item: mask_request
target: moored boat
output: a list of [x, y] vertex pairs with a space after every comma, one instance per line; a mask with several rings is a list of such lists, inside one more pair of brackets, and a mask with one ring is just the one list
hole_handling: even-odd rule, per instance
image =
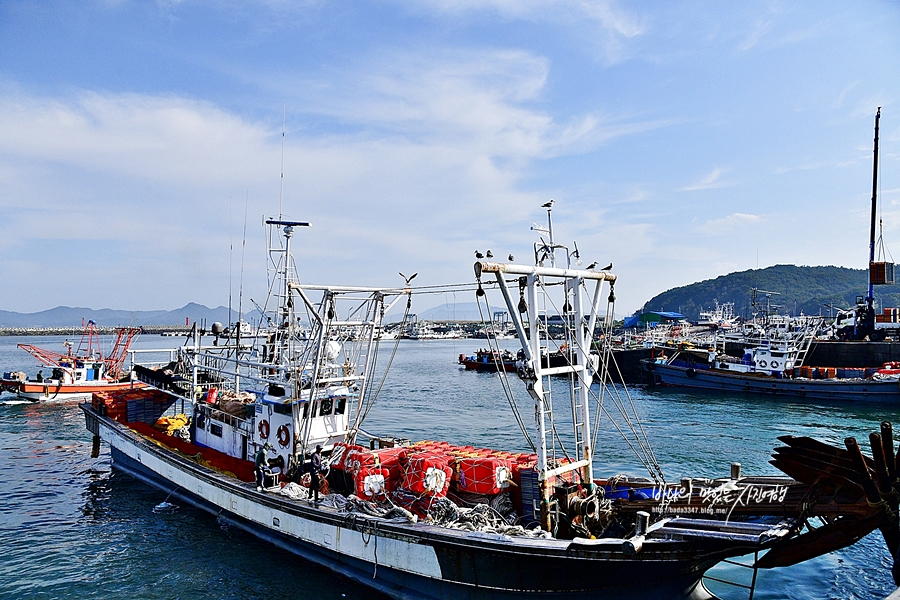
[[0, 380], [0, 388], [14, 394], [23, 399], [34, 401], [68, 401], [91, 398], [92, 393], [144, 387], [141, 383], [135, 382], [123, 369], [128, 350], [135, 336], [140, 332], [139, 328], [124, 327], [116, 329], [117, 336], [108, 355], [104, 356], [101, 350], [96, 325], [93, 321], [88, 321], [78, 346], [73, 352], [73, 343], [65, 342], [66, 352], [62, 353], [28, 344], [19, 344], [18, 347], [30, 353], [45, 366], [51, 368], [46, 377], [41, 369], [32, 377], [21, 371], [5, 372]]
[[[290, 242], [299, 222], [270, 220], [283, 233], [276, 334], [254, 349], [226, 345], [203, 349], [195, 338], [165, 369], [136, 369], [151, 390], [98, 394], [82, 407], [98, 453], [101, 440], [109, 444], [114, 467], [313, 561], [395, 598], [621, 598], [709, 598], [702, 575], [721, 560], [768, 549], [758, 567], [791, 564], [852, 543], [881, 525], [892, 531], [881, 497], [896, 503], [890, 489], [873, 489], [867, 460], [855, 448], [839, 449], [804, 438], [786, 437], [775, 458], [787, 477], [747, 477], [734, 467], [729, 477], [666, 479], [640, 426], [631, 430], [649, 477], [594, 477], [594, 452], [604, 444], [591, 427], [609, 386], [592, 384], [597, 368], [604, 383], [606, 361], [590, 359], [591, 335], [601, 313], [601, 298], [614, 303], [615, 274], [546, 264], [549, 255], [536, 249], [536, 265], [476, 262], [476, 279], [494, 277], [514, 318], [523, 356], [518, 372], [534, 405], [535, 425], [531, 433], [516, 413], [531, 452], [512, 452], [370, 434], [361, 427], [380, 387], [376, 379], [380, 320], [390, 307], [406, 298], [408, 312], [412, 289], [302, 285], [291, 272]], [[541, 361], [551, 341], [539, 315], [553, 301], [563, 307], [567, 362], [554, 368]], [[894, 457], [891, 429], [884, 427], [878, 452]], [[295, 334], [303, 310], [313, 331], [302, 340]], [[505, 280], [511, 275], [521, 278], [518, 299]], [[807, 531], [808, 521], [819, 517], [827, 524]], [[875, 460], [876, 474], [897, 474]], [[325, 483], [317, 485], [319, 460], [325, 468]], [[569, 381], [555, 387], [550, 376], [565, 376]], [[552, 298], [546, 290], [560, 290], [564, 298]], [[568, 397], [552, 399], [563, 387]]]
[[[652, 384], [664, 387], [685, 388], [715, 392], [726, 392], [785, 397], [796, 399], [859, 402], [900, 405], [900, 383], [897, 376], [882, 369], [821, 368], [800, 366], [777, 369], [781, 356], [775, 355], [775, 368], [759, 366], [767, 361], [768, 354], [754, 353], [753, 358], [746, 362], [728, 357], [707, 358], [708, 354], [687, 350], [679, 350], [672, 355], [642, 360], [644, 367], [651, 377]], [[789, 357], [787, 364], [793, 364]]]
[[458, 361], [466, 370], [471, 370], [489, 372], [495, 372], [502, 370], [509, 372], [516, 372], [517, 356], [508, 350], [492, 350], [481, 348], [473, 355], [460, 354]]

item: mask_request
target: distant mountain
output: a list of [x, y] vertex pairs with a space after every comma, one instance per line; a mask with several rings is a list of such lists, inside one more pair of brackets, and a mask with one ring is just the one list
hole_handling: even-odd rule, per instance
[[[22, 313], [0, 310], [0, 327], [81, 327], [82, 321], [93, 320], [98, 326], [183, 326], [188, 318], [191, 323], [204, 320], [208, 323], [218, 321], [224, 324], [229, 323], [229, 312], [227, 307], [210, 308], [196, 303], [190, 303], [181, 308], [169, 311], [135, 311], [104, 309], [94, 309], [78, 307], [61, 307], [34, 313]], [[232, 311], [232, 320], [237, 320], [237, 311]]]
[[[750, 300], [752, 287], [774, 293], [768, 299], [771, 304], [780, 305], [780, 314], [832, 315], [830, 307], [845, 308], [855, 305], [856, 297], [866, 294], [868, 282], [868, 270], [828, 266], [809, 266], [777, 265], [772, 267], [737, 272], [666, 291], [649, 300], [643, 307], [642, 311], [673, 311], [682, 313], [691, 320], [697, 320], [700, 310], [713, 309], [717, 299], [719, 303], [734, 302], [735, 314], [747, 317], [751, 315]], [[875, 296], [879, 307], [900, 307], [900, 285], [875, 286]], [[765, 304], [766, 294], [759, 292], [759, 300]]]

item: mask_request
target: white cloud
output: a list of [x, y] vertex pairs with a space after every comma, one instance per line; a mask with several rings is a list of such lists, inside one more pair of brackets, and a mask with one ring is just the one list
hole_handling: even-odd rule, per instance
[[702, 178], [696, 183], [680, 188], [680, 191], [693, 191], [711, 189], [726, 187], [731, 184], [720, 180], [721, 175], [722, 175], [730, 170], [726, 168], [717, 168]]
[[468, 12], [494, 12], [506, 18], [532, 20], [567, 17], [586, 17], [599, 24], [606, 30], [625, 37], [634, 37], [644, 32], [644, 27], [639, 19], [618, 7], [616, 3], [609, 0], [411, 0], [410, 4], [421, 6], [438, 13], [458, 14]]
[[497, 15], [500, 19], [533, 22], [554, 26], [558, 31], [558, 35], [568, 38], [575, 37], [586, 47], [597, 48], [601, 59], [613, 64], [623, 61], [627, 56], [625, 43], [646, 33], [648, 29], [645, 20], [611, 0], [404, 0], [406, 4], [418, 10], [442, 16], [449, 16], [456, 19], [463, 15], [474, 14], [481, 20], [490, 15]]
[[773, 26], [773, 22], [770, 20], [764, 20], [756, 23], [753, 29], [745, 40], [737, 46], [740, 52], [746, 52], [755, 47], [764, 36], [770, 32]]
[[245, 182], [259, 172], [266, 140], [270, 133], [259, 126], [245, 121], [210, 104], [177, 97], [81, 92], [69, 100], [37, 97], [23, 94], [0, 95], [0, 155], [21, 159], [54, 162], [97, 171], [107, 171], [155, 180], [199, 185], [227, 182]]
[[[338, 81], [356, 81], [358, 86], [331, 90], [304, 107], [316, 124], [354, 124], [359, 132], [337, 133], [328, 126], [287, 138], [285, 153], [285, 215], [311, 220], [315, 226], [305, 235], [305, 256], [327, 258], [356, 282], [378, 285], [397, 268], [431, 267], [431, 277], [469, 280], [468, 256], [479, 239], [516, 250], [527, 233], [498, 223], [523, 223], [544, 197], [518, 188], [528, 165], [536, 159], [589, 149], [606, 139], [649, 125], [621, 123], [609, 128], [591, 114], [560, 125], [549, 114], [528, 106], [539, 99], [548, 73], [545, 61], [526, 53], [500, 52], [490, 56], [469, 54], [429, 62], [425, 60]], [[0, 226], [0, 267], [11, 276], [46, 271], [61, 246], [100, 256], [108, 272], [139, 272], [149, 280], [166, 278], [165, 291], [183, 301], [221, 303], [229, 261], [226, 251], [240, 227], [245, 197], [249, 195], [250, 243], [259, 242], [257, 216], [277, 212], [280, 134], [215, 105], [177, 96], [81, 92], [67, 98], [40, 97], [17, 90], [0, 96], [0, 179], [17, 191], [0, 197], [8, 216]], [[60, 298], [59, 282], [35, 283], [34, 294], [52, 305], [74, 302], [155, 309], [161, 301], [122, 287], [113, 279], [82, 288], [75, 278], [64, 287], [73, 298]], [[0, 293], [0, 304], [14, 309], [17, 296], [12, 289]], [[316, 260], [308, 276], [324, 280], [328, 272], [317, 272]], [[12, 256], [30, 256], [28, 261], [12, 260]]]
[[697, 229], [702, 232], [709, 234], [715, 234], [719, 235], [726, 234], [760, 223], [763, 219], [758, 215], [743, 213], [733, 213], [733, 214], [717, 219], [708, 220], [698, 225]]

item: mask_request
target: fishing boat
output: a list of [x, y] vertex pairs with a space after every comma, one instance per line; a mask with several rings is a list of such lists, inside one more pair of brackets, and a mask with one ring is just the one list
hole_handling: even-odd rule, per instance
[[460, 354], [458, 361], [466, 370], [472, 370], [486, 372], [495, 372], [502, 370], [509, 372], [516, 372], [517, 356], [508, 350], [497, 350], [481, 348], [473, 355]]
[[[753, 320], [723, 336], [721, 352], [716, 346], [708, 351], [682, 347], [668, 356], [651, 357], [642, 361], [644, 369], [651, 374], [651, 384], [723, 392], [741, 392], [815, 400], [829, 400], [900, 404], [900, 386], [898, 382], [898, 371], [885, 364], [879, 369], [816, 367], [804, 365], [804, 360], [821, 325], [821, 318], [810, 316], [790, 317], [771, 314], [769, 298], [774, 293], [753, 288], [750, 303], [758, 312]], [[845, 340], [883, 340], [887, 334], [898, 327], [894, 309], [886, 308], [883, 315], [875, 315], [874, 285], [893, 283], [893, 263], [876, 261], [876, 226], [878, 153], [880, 106], [875, 117], [873, 184], [869, 253], [870, 275], [867, 297], [859, 297], [856, 309], [839, 313], [833, 325], [836, 337]], [[728, 342], [744, 347], [743, 357], [737, 358], [726, 355], [725, 346]], [[765, 296], [765, 305], [759, 298], [759, 293]]]
[[[477, 298], [491, 285], [499, 290], [513, 318], [523, 354], [517, 374], [524, 382], [536, 422], [528, 428], [514, 398], [508, 397], [523, 434], [525, 451], [507, 451], [428, 440], [411, 441], [362, 429], [394, 352], [380, 351], [377, 333], [386, 310], [405, 301], [408, 316], [413, 289], [302, 284], [294, 272], [290, 249], [293, 234], [308, 223], [271, 218], [266, 224], [281, 231], [281, 246], [269, 250], [277, 256], [275, 335], [253, 349], [226, 345], [202, 349], [196, 335], [167, 366], [135, 369], [149, 389], [96, 394], [81, 406], [98, 455], [103, 441], [109, 446], [113, 467], [277, 545], [394, 598], [551, 598], [555, 599], [712, 598], [702, 581], [705, 572], [724, 559], [765, 551], [753, 569], [789, 565], [850, 544], [881, 526], [893, 554], [900, 538], [895, 522], [898, 482], [891, 426], [885, 422], [871, 458], [865, 457], [854, 441], [839, 449], [808, 438], [784, 436], [773, 461], [786, 475], [775, 477], [744, 475], [736, 463], [724, 477], [666, 478], [636, 414], [628, 413], [622, 387], [591, 383], [596, 375], [605, 383], [608, 352], [590, 361], [592, 332], [601, 321], [602, 298], [610, 315], [616, 277], [611, 271], [580, 270], [564, 246], [536, 244], [534, 265], [476, 261]], [[616, 405], [624, 409], [646, 477], [596, 477], [594, 453], [606, 445], [591, 426], [605, 400], [605, 415]], [[552, 368], [539, 358], [557, 343], [541, 318], [554, 305], [561, 315], [570, 360]], [[295, 335], [300, 321], [313, 324], [311, 334], [302, 340]], [[566, 251], [566, 266], [555, 266], [555, 252]], [[325, 471], [321, 486], [314, 468], [320, 457]]]
[[109, 354], [104, 356], [101, 348], [96, 323], [90, 319], [84, 327], [81, 340], [73, 352], [73, 343], [65, 342], [66, 353], [62, 353], [28, 344], [18, 344], [19, 348], [23, 349], [39, 360], [43, 365], [51, 369], [46, 376], [41, 369], [32, 377], [21, 371], [5, 372], [0, 380], [0, 388], [14, 394], [23, 399], [34, 401], [70, 401], [90, 398], [92, 393], [145, 387], [140, 383], [132, 380], [129, 373], [122, 371], [132, 340], [140, 333], [140, 328], [124, 327], [116, 329], [116, 338]]
[[871, 369], [795, 366], [795, 354], [763, 346], [747, 349], [744, 358], [738, 359], [700, 350], [688, 349], [677, 350], [673, 354], [643, 360], [644, 369], [651, 375], [651, 384], [663, 387], [686, 388], [715, 392], [738, 393], [789, 397], [794, 399], [859, 402], [900, 405], [900, 381], [891, 368]]

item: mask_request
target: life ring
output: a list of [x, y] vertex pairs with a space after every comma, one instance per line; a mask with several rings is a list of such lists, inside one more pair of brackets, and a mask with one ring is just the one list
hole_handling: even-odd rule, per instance
[[766, 368], [767, 364], [765, 360], [762, 360], [758, 363], [761, 368]]
[[694, 368], [693, 367], [689, 367], [686, 372], [686, 375], [691, 378], [696, 377], [696, 372]]
[[269, 437], [270, 429], [269, 424], [267, 420], [263, 420], [259, 423], [258, 428], [260, 438], [265, 440]]
[[771, 368], [775, 369], [778, 368], [779, 365], [777, 361], [773, 360], [771, 363]]
[[288, 428], [286, 425], [283, 425], [278, 428], [277, 433], [278, 442], [281, 447], [287, 447], [290, 440], [290, 436]]

